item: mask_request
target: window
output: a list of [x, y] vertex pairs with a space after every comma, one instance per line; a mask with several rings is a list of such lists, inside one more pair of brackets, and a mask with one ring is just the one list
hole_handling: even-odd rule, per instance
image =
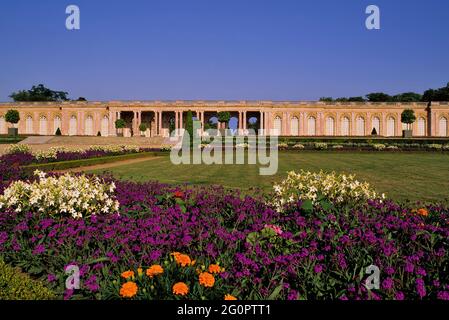
[[55, 135], [58, 128], [61, 130], [62, 122], [60, 117], [58, 116], [57, 115], [54, 119], [54, 133]]
[[343, 117], [341, 121], [341, 135], [344, 136], [350, 136], [350, 121], [348, 117]]
[[109, 134], [109, 118], [106, 116], [104, 116], [101, 122], [101, 135], [104, 136], [108, 136]]
[[316, 134], [316, 121], [315, 117], [309, 117], [308, 120], [308, 135], [311, 136], [315, 136]]
[[335, 124], [334, 118], [330, 117], [329, 116], [326, 120], [326, 135], [329, 136], [334, 136], [335, 134], [335, 127], [334, 122]]
[[297, 117], [293, 117], [292, 119], [291, 117], [291, 135], [296, 136], [300, 135], [299, 134], [299, 119]]
[[41, 116], [39, 120], [39, 134], [42, 135], [46, 135], [48, 134], [47, 125], [47, 118], [45, 116]]
[[359, 136], [365, 136], [365, 119], [362, 117], [358, 117], [356, 121], [357, 125], [357, 130], [356, 134]]
[[439, 121], [439, 136], [444, 137], [448, 136], [447, 135], [447, 119], [445, 117], [441, 117]]
[[93, 126], [93, 120], [92, 116], [87, 116], [87, 118], [85, 120], [85, 125], [84, 132], [85, 130], [85, 135], [91, 136], [95, 133], [92, 132], [94, 131]]
[[418, 130], [417, 135], [420, 136], [425, 136], [426, 134], [426, 121], [423, 117], [419, 117], [418, 120]]
[[378, 117], [374, 117], [372, 120], [372, 125], [373, 129], [375, 129], [377, 134], [380, 135], [380, 119]]
[[275, 135], [281, 135], [282, 131], [282, 121], [280, 117], [278, 116], [277, 116], [274, 121], [274, 129]]
[[77, 120], [76, 116], [71, 116], [69, 124], [69, 135], [72, 136], [76, 135], [77, 133]]
[[31, 116], [28, 116], [26, 119], [26, 134], [33, 134], [33, 120]]
[[396, 129], [395, 131], [396, 124], [396, 120], [392, 117], [389, 117], [387, 121], [387, 136], [395, 136]]

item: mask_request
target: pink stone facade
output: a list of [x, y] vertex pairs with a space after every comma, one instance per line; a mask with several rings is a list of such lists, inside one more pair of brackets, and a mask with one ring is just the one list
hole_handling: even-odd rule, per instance
[[[257, 128], [259, 134], [277, 134], [283, 136], [371, 136], [374, 128], [378, 136], [391, 137], [402, 136], [402, 130], [406, 128], [401, 122], [401, 114], [404, 109], [414, 109], [417, 120], [412, 126], [413, 135], [417, 137], [449, 137], [449, 102], [433, 102], [430, 107], [427, 103], [346, 103], [300, 102], [244, 101], [154, 101], [149, 102], [131, 101], [127, 102], [113, 101], [111, 102], [7, 103], [0, 103], [0, 134], [6, 134], [9, 126], [4, 117], [8, 109], [19, 110], [21, 119], [18, 124], [19, 134], [38, 135], [54, 135], [58, 127], [63, 135], [84, 136], [116, 136], [115, 121], [121, 117], [126, 121], [127, 127], [124, 131], [124, 135], [168, 136], [170, 128], [183, 129], [185, 125], [187, 112], [191, 110], [194, 117], [202, 123], [202, 127], [220, 111], [228, 111], [237, 123], [239, 132], [245, 134], [250, 125]], [[139, 130], [140, 123], [145, 123], [148, 129], [144, 133]]]

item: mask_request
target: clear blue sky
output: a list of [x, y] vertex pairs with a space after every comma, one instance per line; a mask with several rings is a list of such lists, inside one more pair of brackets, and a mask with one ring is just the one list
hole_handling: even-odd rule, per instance
[[[136, 99], [235, 99], [314, 100], [322, 96], [355, 96], [377, 91], [396, 93], [410, 90], [420, 92], [426, 89], [444, 86], [449, 80], [449, 0], [306, 0], [127, 0], [75, 0], [69, 1], [53, 0], [1, 0], [0, 5], [0, 101], [9, 101], [8, 95], [13, 91], [30, 88], [34, 84], [43, 83], [52, 89], [69, 91], [71, 99], [83, 96], [91, 100]], [[69, 31], [65, 29], [65, 7], [70, 4], [77, 4], [81, 11], [81, 31]], [[377, 4], [381, 10], [381, 31], [368, 31], [365, 27], [365, 7], [370, 4]]]

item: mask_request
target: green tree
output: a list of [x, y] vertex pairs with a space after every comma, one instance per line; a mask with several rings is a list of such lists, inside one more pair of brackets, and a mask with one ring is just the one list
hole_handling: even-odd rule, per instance
[[407, 92], [405, 93], [399, 94], [392, 97], [392, 101], [397, 102], [417, 102], [421, 101], [422, 97], [422, 95], [417, 93], [411, 92]]
[[225, 127], [226, 129], [228, 128], [228, 124], [230, 120], [231, 116], [231, 114], [227, 111], [221, 111], [223, 112], [218, 112], [217, 117], [219, 122], [224, 123], [225, 123]]
[[18, 111], [16, 110], [8, 110], [5, 116], [5, 121], [12, 124], [17, 124], [20, 120], [20, 115]]
[[410, 129], [410, 125], [413, 124], [416, 120], [416, 118], [414, 110], [410, 109], [406, 109], [402, 112], [401, 117], [401, 122], [405, 124], [407, 124], [407, 128]]
[[333, 98], [331, 97], [321, 97], [319, 100], [319, 101], [324, 102], [333, 102]]
[[377, 92], [375, 93], [371, 93], [366, 95], [368, 101], [373, 102], [390, 102], [392, 99], [393, 98], [389, 95], [382, 92]]
[[118, 119], [115, 121], [115, 125], [116, 129], [122, 129], [126, 127], [126, 123], [124, 119]]
[[21, 90], [17, 92], [13, 92], [9, 97], [13, 99], [14, 101], [19, 102], [23, 101], [27, 102], [50, 101], [48, 102], [54, 101], [58, 102], [63, 101], [68, 101], [67, 94], [69, 93], [61, 91], [54, 91], [45, 87], [43, 84], [40, 84], [32, 87], [31, 90]]
[[145, 132], [147, 129], [147, 125], [145, 123], [141, 123], [139, 126], [139, 130], [142, 132]]

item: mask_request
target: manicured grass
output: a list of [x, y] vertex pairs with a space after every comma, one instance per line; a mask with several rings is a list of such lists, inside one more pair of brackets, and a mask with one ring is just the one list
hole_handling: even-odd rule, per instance
[[441, 153], [416, 153], [336, 152], [279, 152], [279, 168], [277, 174], [273, 176], [259, 176], [258, 165], [173, 165], [168, 156], [132, 165], [119, 166], [108, 170], [119, 178], [140, 181], [156, 180], [167, 183], [220, 184], [227, 187], [236, 187], [247, 190], [253, 187], [259, 187], [266, 191], [270, 190], [274, 182], [283, 178], [288, 171], [301, 169], [313, 171], [322, 170], [356, 174], [359, 180], [368, 181], [377, 191], [386, 193], [390, 197], [396, 200], [427, 201], [440, 202], [449, 198], [449, 155]]

